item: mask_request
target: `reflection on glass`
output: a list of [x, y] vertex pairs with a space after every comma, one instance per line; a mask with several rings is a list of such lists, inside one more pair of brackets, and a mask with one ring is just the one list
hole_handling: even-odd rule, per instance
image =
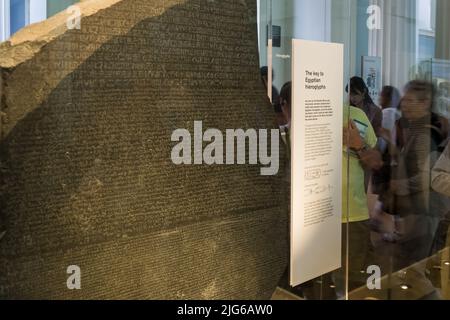
[[[343, 103], [346, 113], [344, 136], [349, 152], [344, 163], [343, 199], [346, 204], [343, 208], [343, 268], [290, 290], [305, 299], [450, 299], [449, 245], [450, 207], [450, 153], [449, 149], [450, 83], [450, 2], [442, 0], [356, 0], [327, 2], [297, 0], [272, 3], [270, 21], [281, 28], [281, 46], [273, 49], [274, 86], [278, 88], [291, 80], [290, 42], [294, 39], [301, 39], [343, 43], [345, 47], [345, 67], [346, 99]], [[260, 42], [261, 61], [267, 61], [264, 42]], [[380, 270], [381, 278], [376, 280], [368, 270]], [[261, 14], [260, 33], [264, 30], [266, 21]], [[379, 289], [371, 289], [371, 282], [380, 284]], [[262, 11], [264, 6], [266, 2], [260, 0]]]

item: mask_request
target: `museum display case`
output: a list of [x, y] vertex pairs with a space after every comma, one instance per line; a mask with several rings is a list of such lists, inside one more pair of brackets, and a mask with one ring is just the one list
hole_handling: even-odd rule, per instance
[[0, 299], [178, 299], [435, 300], [450, 300], [450, 153], [449, 148], [450, 82], [449, 2], [445, 0], [101, 0], [70, 1], [32, 0], [0, 0]]
[[[448, 24], [446, 15], [449, 9], [449, 2], [432, 0], [404, 1], [283, 1], [259, 1], [259, 30], [260, 64], [269, 66], [268, 96], [273, 97], [287, 82], [292, 81], [292, 109], [292, 139], [303, 134], [308, 141], [309, 123], [294, 113], [311, 112], [311, 96], [302, 87], [310, 74], [296, 73], [303, 61], [311, 65], [324, 65], [326, 70], [334, 70], [335, 65], [343, 64], [343, 93], [344, 123], [353, 122], [364, 140], [367, 152], [355, 153], [344, 126], [344, 147], [342, 181], [342, 249], [341, 270], [332, 261], [328, 267], [332, 271], [305, 283], [292, 282], [292, 273], [302, 273], [302, 260], [329, 262], [328, 238], [335, 228], [322, 221], [323, 228], [315, 227], [312, 236], [304, 227], [309, 208], [296, 205], [296, 201], [307, 203], [304, 197], [309, 189], [292, 181], [291, 204], [291, 279], [283, 281], [281, 287], [289, 292], [306, 299], [366, 299], [389, 300], [418, 299], [449, 299], [448, 238], [449, 228], [448, 183], [442, 183], [444, 172], [450, 168], [445, 150], [448, 143], [448, 86], [450, 77]], [[343, 44], [344, 59], [334, 52], [327, 56], [317, 49], [316, 59], [311, 59], [306, 53], [296, 54], [292, 47], [298, 39]], [[323, 133], [317, 133], [308, 148], [302, 149], [302, 141], [292, 142], [294, 150], [299, 143], [297, 159], [295, 150], [291, 159], [292, 180], [309, 181], [309, 173], [299, 164], [312, 148], [316, 148]], [[328, 89], [312, 96], [319, 101], [330, 98]], [[307, 238], [295, 240], [295, 232], [306, 234]], [[339, 141], [337, 131], [327, 141]], [[320, 243], [323, 247], [319, 249], [308, 242]], [[299, 262], [292, 264], [293, 256], [298, 256]], [[362, 121], [361, 111], [355, 109], [363, 110], [367, 117]], [[315, 270], [327, 267], [315, 264]], [[316, 206], [322, 202], [316, 197]], [[330, 64], [323, 60], [335, 60]]]

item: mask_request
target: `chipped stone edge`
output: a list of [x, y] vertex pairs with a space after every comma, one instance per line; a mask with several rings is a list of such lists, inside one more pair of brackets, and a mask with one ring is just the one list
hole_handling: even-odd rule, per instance
[[[44, 21], [30, 25], [18, 32], [6, 42], [0, 44], [0, 68], [3, 72], [5, 77], [8, 70], [13, 70], [14, 73], [27, 71], [22, 69], [21, 65], [32, 59], [48, 44], [70, 31], [67, 27], [67, 20], [72, 17], [70, 13], [64, 11]], [[23, 93], [8, 87], [3, 84], [3, 89], [2, 98], [0, 98], [0, 141], [4, 139], [11, 131], [14, 127], [16, 123], [36, 108], [45, 100], [48, 95], [59, 83], [63, 79], [93, 54], [94, 54], [101, 43], [85, 52], [82, 60], [76, 65], [62, 71], [57, 79], [47, 79], [45, 74], [36, 75], [39, 86], [30, 90], [27, 94], [27, 98], [23, 96]], [[83, 0], [77, 4], [81, 12], [81, 24], [83, 24], [83, 19], [87, 18], [120, 3], [125, 0]], [[189, 0], [158, 0], [157, 2], [163, 5], [157, 8], [161, 10], [161, 12], [154, 13], [153, 17], [163, 14], [166, 10]], [[140, 21], [135, 21], [118, 34], [110, 34], [109, 38], [125, 34]], [[142, 16], [141, 19], [147, 18], [147, 16]]]
[[[67, 22], [72, 14], [65, 10], [44, 21], [32, 24], [24, 28], [19, 31], [6, 41], [0, 44], [0, 68], [12, 68], [30, 59], [44, 47], [45, 45], [68, 31]], [[110, 7], [115, 4], [123, 0], [86, 0], [75, 4], [80, 8], [81, 14], [81, 19], [91, 16], [103, 9]]]

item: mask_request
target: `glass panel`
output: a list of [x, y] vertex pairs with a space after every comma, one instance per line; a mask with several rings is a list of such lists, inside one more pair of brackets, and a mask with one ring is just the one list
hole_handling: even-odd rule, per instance
[[[364, 111], [378, 139], [376, 146], [369, 143], [358, 153], [358, 160], [364, 167], [364, 176], [353, 174], [349, 181], [349, 189], [357, 193], [364, 179], [364, 188], [367, 194], [367, 202], [359, 201], [359, 206], [350, 206], [350, 217], [356, 217], [349, 225], [349, 299], [449, 299], [448, 245], [449, 213], [448, 183], [449, 161], [443, 154], [448, 139], [449, 78], [449, 30], [447, 21], [450, 8], [448, 1], [416, 0], [400, 0], [370, 1], [358, 0], [357, 4], [355, 33], [356, 53], [351, 59], [355, 70], [349, 89], [349, 101], [357, 109]], [[367, 278], [368, 267], [374, 276], [380, 270], [382, 280], [378, 284], [375, 277]], [[367, 284], [357, 280], [364, 274]]]
[[[288, 88], [290, 87], [292, 63], [292, 39], [298, 39], [340, 43], [344, 44], [345, 84], [350, 73], [351, 41], [351, 22], [350, 15], [351, 1], [336, 1], [322, 0], [318, 1], [302, 0], [284, 0], [282, 1], [260, 1], [260, 53], [262, 65], [272, 64], [273, 72], [273, 91], [280, 94], [279, 100], [275, 100], [276, 94], [272, 93], [273, 101], [275, 105], [275, 116], [282, 130], [290, 130], [291, 105]], [[302, 298], [309, 299], [344, 299], [346, 295], [346, 259], [345, 254], [346, 234], [344, 231], [342, 242], [344, 247], [342, 261], [344, 267], [294, 288], [289, 287], [289, 276], [290, 270], [287, 270], [280, 284], [281, 287]], [[272, 29], [272, 49], [267, 42], [265, 34]], [[262, 10], [272, 3], [269, 16]], [[345, 205], [343, 211], [343, 222], [346, 222]], [[266, 64], [267, 56], [270, 56], [272, 50], [272, 58]], [[344, 166], [347, 166], [348, 159], [344, 158]], [[343, 190], [343, 198], [347, 196], [347, 192]], [[271, 28], [266, 26], [271, 24]]]
[[[346, 85], [344, 106], [350, 105], [346, 118], [354, 125], [349, 128], [349, 153], [344, 155], [343, 214], [343, 269], [295, 288], [289, 288], [286, 274], [281, 286], [306, 299], [346, 298], [351, 299], [450, 299], [449, 270], [450, 168], [448, 144], [450, 104], [450, 26], [448, 22], [450, 3], [445, 0], [401, 0], [285, 1], [260, 1], [260, 45], [261, 65], [273, 64], [273, 92], [279, 92], [283, 85], [291, 79], [291, 39], [301, 39], [343, 43], [345, 48], [344, 75]], [[279, 124], [289, 123], [289, 116], [280, 105], [276, 117]], [[267, 45], [265, 33], [272, 33], [272, 49]]]

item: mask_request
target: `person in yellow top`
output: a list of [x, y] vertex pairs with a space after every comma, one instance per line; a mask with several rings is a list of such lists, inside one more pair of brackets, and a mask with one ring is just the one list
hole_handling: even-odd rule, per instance
[[374, 157], [373, 149], [377, 143], [377, 138], [374, 130], [369, 120], [363, 110], [350, 106], [344, 106], [344, 138], [343, 161], [343, 182], [342, 186], [343, 194], [343, 223], [364, 221], [369, 219], [369, 213], [367, 205], [367, 195], [365, 190], [364, 175], [364, 167], [371, 166], [370, 163], [364, 163], [371, 161], [368, 157]]
[[370, 238], [369, 215], [365, 185], [364, 169], [371, 170], [381, 168], [383, 164], [381, 154], [374, 149], [377, 143], [377, 138], [374, 130], [368, 118], [363, 110], [350, 106], [344, 106], [344, 124], [343, 171], [342, 195], [343, 199], [342, 213], [343, 231], [342, 255], [344, 264], [348, 251], [349, 264], [334, 274], [334, 279], [338, 296], [344, 296], [345, 280], [344, 270], [349, 269], [348, 285], [349, 292], [359, 287], [366, 285], [367, 277], [366, 271], [372, 260], [370, 254], [372, 250], [372, 246]]

